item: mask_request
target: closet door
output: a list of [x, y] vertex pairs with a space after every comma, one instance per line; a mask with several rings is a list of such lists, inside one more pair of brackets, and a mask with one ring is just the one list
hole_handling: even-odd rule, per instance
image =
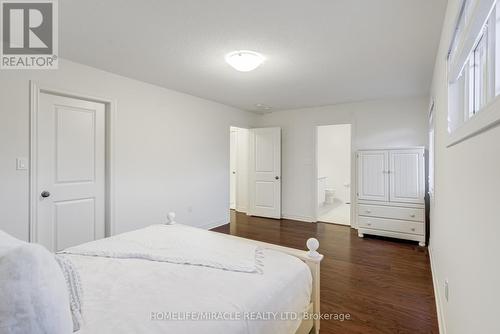
[[358, 152], [358, 190], [357, 195], [359, 200], [385, 201], [389, 201], [388, 158], [389, 154], [388, 151], [377, 151], [362, 151]]
[[425, 190], [424, 177], [425, 173], [424, 166], [424, 149], [412, 149], [408, 150], [390, 150], [390, 201], [394, 202], [415, 203], [424, 203], [424, 196]]

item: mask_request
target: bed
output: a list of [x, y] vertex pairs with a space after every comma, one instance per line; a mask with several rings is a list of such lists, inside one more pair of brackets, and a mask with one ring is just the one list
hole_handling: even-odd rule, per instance
[[81, 312], [83, 320], [77, 334], [119, 333], [123, 334], [142, 333], [203, 333], [294, 334], [319, 333], [319, 320], [313, 315], [319, 315], [319, 283], [320, 263], [323, 257], [316, 251], [319, 245], [316, 239], [308, 240], [309, 251], [303, 251], [199, 229], [175, 223], [173, 214], [169, 214], [169, 224], [153, 226], [66, 249], [58, 255], [70, 261], [76, 269], [83, 291], [81, 298]]

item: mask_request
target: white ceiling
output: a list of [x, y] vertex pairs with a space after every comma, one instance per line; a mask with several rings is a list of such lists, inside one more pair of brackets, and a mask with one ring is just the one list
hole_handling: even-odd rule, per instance
[[[428, 93], [447, 0], [162, 0], [65, 0], [60, 2], [60, 51], [61, 57], [136, 79], [252, 111], [257, 110], [256, 104], [270, 105], [276, 110], [325, 105], [378, 98], [424, 95]], [[260, 52], [267, 58], [264, 64], [255, 71], [246, 73], [237, 72], [224, 62], [224, 54], [237, 49], [246, 49]]]

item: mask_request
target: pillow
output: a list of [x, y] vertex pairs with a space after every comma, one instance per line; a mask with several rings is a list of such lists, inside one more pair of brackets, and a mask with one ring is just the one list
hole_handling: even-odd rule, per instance
[[20, 240], [19, 240], [0, 230], [0, 258], [7, 252], [14, 248], [24, 244], [26, 243]]
[[0, 230], [0, 334], [23, 334], [27, 333], [34, 334], [42, 333], [59, 334], [68, 334], [73, 332], [73, 325], [69, 302], [69, 297], [64, 276], [52, 253], [39, 245], [31, 244], [15, 239]]

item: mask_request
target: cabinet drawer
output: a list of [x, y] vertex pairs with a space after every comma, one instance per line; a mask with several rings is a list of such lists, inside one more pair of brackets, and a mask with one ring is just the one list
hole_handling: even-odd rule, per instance
[[425, 212], [423, 208], [413, 208], [397, 207], [385, 206], [369, 205], [359, 204], [358, 207], [358, 214], [361, 216], [388, 218], [402, 220], [407, 220], [420, 222], [424, 222], [425, 218]]
[[362, 228], [390, 231], [403, 233], [420, 235], [424, 235], [424, 224], [420, 222], [415, 222], [398, 220], [379, 218], [369, 217], [365, 217], [359, 216], [359, 227]]

